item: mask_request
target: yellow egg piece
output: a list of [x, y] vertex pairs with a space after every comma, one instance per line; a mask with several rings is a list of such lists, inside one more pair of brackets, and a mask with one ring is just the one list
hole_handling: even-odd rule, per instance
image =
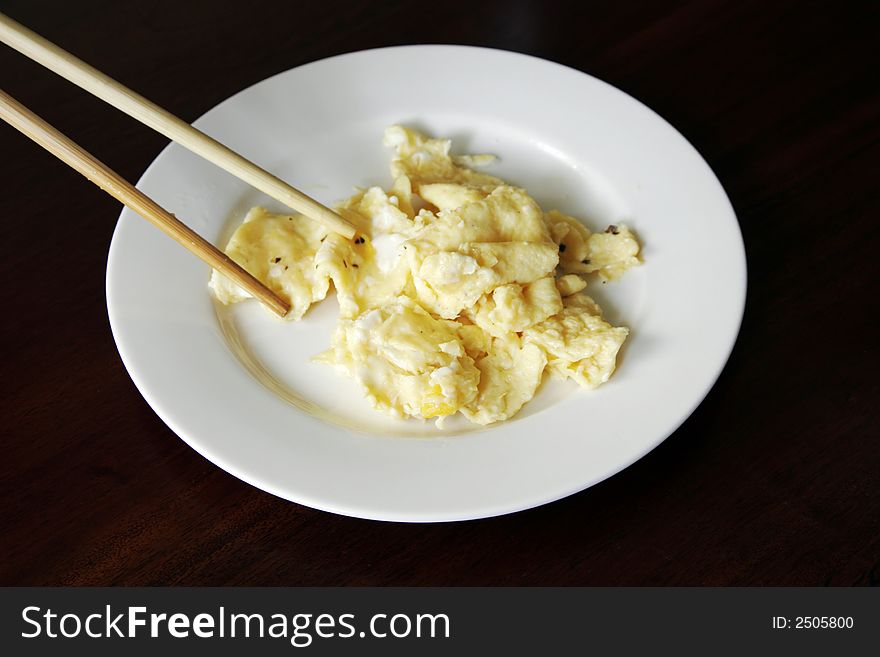
[[[230, 258], [268, 287], [290, 303], [290, 310], [285, 319], [299, 320], [312, 304], [325, 298], [329, 285], [328, 276], [316, 270], [313, 262], [317, 251], [328, 231], [315, 222], [300, 215], [285, 215], [272, 213], [259, 206], [250, 210], [227, 244], [225, 252]], [[209, 285], [217, 299], [224, 304], [235, 303], [251, 296], [214, 269]]]
[[479, 392], [475, 399], [461, 409], [462, 413], [473, 422], [485, 425], [507, 420], [518, 412], [526, 402], [532, 399], [541, 381], [547, 358], [540, 348], [528, 343], [522, 344], [514, 334], [504, 339], [495, 338], [491, 340], [488, 353], [475, 362], [480, 373]]
[[585, 388], [595, 388], [608, 380], [615, 369], [617, 354], [629, 332], [627, 328], [613, 327], [592, 311], [596, 308], [594, 301], [588, 299], [573, 303], [569, 302], [562, 312], [523, 331], [523, 341], [541, 348], [547, 355], [549, 368], [555, 376], [574, 380]]
[[524, 285], [513, 283], [497, 287], [478, 302], [472, 316], [474, 323], [495, 337], [503, 337], [511, 333], [518, 333], [562, 311], [563, 307], [562, 300], [554, 278], [546, 277]]
[[383, 144], [394, 152], [391, 162], [391, 178], [396, 179], [400, 176], [405, 176], [412, 181], [414, 191], [418, 192], [420, 185], [438, 182], [451, 183], [462, 183], [491, 190], [501, 184], [501, 180], [492, 176], [476, 172], [465, 167], [490, 164], [495, 158], [487, 155], [473, 157], [457, 162], [450, 154], [451, 140], [439, 138], [429, 138], [416, 131], [397, 125], [386, 128], [383, 140]]
[[435, 318], [408, 297], [402, 296], [390, 304], [371, 310], [352, 320], [341, 320], [334, 336], [332, 348], [317, 358], [321, 362], [333, 365], [356, 380], [373, 406], [392, 415], [428, 418], [453, 414], [475, 398], [480, 374], [459, 338], [457, 323]]

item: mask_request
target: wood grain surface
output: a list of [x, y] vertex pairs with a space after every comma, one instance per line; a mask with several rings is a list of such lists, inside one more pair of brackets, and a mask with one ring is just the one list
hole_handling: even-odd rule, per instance
[[[425, 42], [486, 45], [539, 55], [602, 78], [648, 104], [678, 128], [705, 157], [727, 189], [740, 220], [748, 252], [749, 288], [744, 325], [729, 364], [704, 403], [678, 431], [651, 454], [611, 479], [558, 503], [506, 517], [455, 524], [405, 526], [339, 517], [286, 502], [246, 485], [199, 456], [166, 428], [136, 391], [118, 356], [108, 324], [104, 293], [106, 253], [120, 206], [11, 128], [0, 127], [2, 198], [2, 386], [3, 449], [0, 458], [1, 585], [876, 585], [880, 577], [880, 449], [878, 418], [877, 305], [880, 107], [877, 80], [878, 3], [868, 2], [441, 2], [156, 2], [3, 0], [1, 10], [188, 121], [247, 85], [289, 68], [329, 55], [378, 46]], [[136, 180], [165, 144], [165, 139], [5, 47], [0, 47], [0, 86], [129, 179]]]

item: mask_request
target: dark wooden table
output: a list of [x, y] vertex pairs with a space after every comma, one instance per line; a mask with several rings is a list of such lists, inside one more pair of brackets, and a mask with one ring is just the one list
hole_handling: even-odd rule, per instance
[[[427, 585], [876, 585], [880, 576], [880, 443], [878, 439], [877, 325], [867, 315], [877, 304], [880, 105], [876, 82], [878, 15], [877, 3], [723, 2], [439, 2], [263, 2], [224, 3], [3, 0], [2, 10], [189, 121], [228, 96], [274, 73], [335, 53], [412, 42], [480, 44], [536, 54], [591, 73], [638, 97], [674, 124], [705, 156], [726, 188], [740, 219], [748, 252], [749, 296], [742, 332], [726, 370], [703, 404], [673, 436], [640, 462], [600, 485], [554, 504], [507, 517], [441, 526], [390, 524], [339, 517], [288, 503], [238, 481], [191, 450], [157, 418], [135, 389], [117, 355], [105, 312], [105, 257], [120, 206], [13, 130], [0, 126], [2, 198], [2, 455], [0, 459], [0, 584]], [[134, 181], [165, 144], [166, 140], [5, 47], [0, 47], [1, 86]]]

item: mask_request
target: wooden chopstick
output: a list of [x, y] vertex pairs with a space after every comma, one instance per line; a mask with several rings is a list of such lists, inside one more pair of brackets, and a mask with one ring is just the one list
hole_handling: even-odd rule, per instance
[[0, 117], [7, 122], [157, 227], [212, 267], [222, 273], [262, 302], [282, 318], [289, 311], [289, 304], [265, 286], [257, 279], [138, 189], [45, 121], [36, 115], [0, 89]]
[[8, 17], [0, 12], [0, 40], [9, 46], [179, 144], [282, 203], [321, 223], [328, 228], [350, 239], [355, 233], [355, 227], [336, 213], [177, 117]]

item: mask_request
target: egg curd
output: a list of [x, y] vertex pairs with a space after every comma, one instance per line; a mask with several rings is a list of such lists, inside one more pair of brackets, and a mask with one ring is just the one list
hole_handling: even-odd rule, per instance
[[[492, 163], [493, 155], [452, 156], [448, 139], [434, 139], [400, 126], [386, 128], [384, 143], [392, 152], [390, 189], [362, 189], [335, 209], [359, 229], [351, 241], [303, 217], [275, 214], [258, 207], [251, 210], [230, 239], [225, 253], [292, 305], [287, 318], [297, 320], [334, 289], [342, 312], [330, 349], [314, 358], [355, 379], [374, 408], [398, 417], [442, 419], [459, 412], [473, 422], [485, 425], [512, 418], [534, 395], [546, 373], [593, 389], [609, 379], [629, 330], [606, 323], [598, 305], [583, 292], [592, 277], [611, 281], [640, 262], [638, 240], [626, 226], [615, 225], [595, 234], [578, 220], [554, 210], [545, 213], [525, 191], [473, 168]], [[227, 305], [250, 296], [215, 270], [209, 284], [218, 300]]]

